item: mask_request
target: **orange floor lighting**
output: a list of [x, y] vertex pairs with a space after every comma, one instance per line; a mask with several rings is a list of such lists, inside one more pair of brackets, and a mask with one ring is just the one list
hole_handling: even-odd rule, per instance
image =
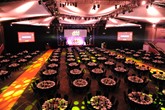
[[23, 74], [19, 76], [9, 87], [0, 94], [0, 110], [11, 110], [11, 109], [16, 102], [19, 98], [30, 83], [31, 81], [36, 75], [40, 70], [41, 68], [47, 60], [53, 51], [54, 50], [49, 50], [45, 53], [39, 58], [35, 61], [33, 63], [27, 70], [22, 73]]

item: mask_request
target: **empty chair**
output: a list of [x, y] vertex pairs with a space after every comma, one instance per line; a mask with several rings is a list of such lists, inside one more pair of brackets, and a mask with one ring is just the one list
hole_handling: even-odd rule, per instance
[[112, 79], [113, 79], [113, 76], [111, 75], [107, 76]]
[[115, 96], [112, 95], [110, 99], [110, 100], [113, 105], [116, 100]]
[[120, 78], [117, 82], [115, 90], [116, 89], [118, 89], [120, 85], [121, 81]]
[[128, 103], [128, 97], [126, 91], [124, 91], [123, 94], [124, 95], [124, 99], [125, 103]]
[[128, 92], [126, 93], [131, 93], [132, 91], [132, 89], [128, 88]]
[[116, 100], [113, 105], [113, 110], [117, 110], [118, 108], [119, 102], [120, 101]]
[[115, 77], [114, 78], [114, 79], [117, 83], [117, 78]]
[[55, 97], [60, 98], [61, 98], [61, 94], [60, 93], [56, 93]]
[[142, 91], [147, 94], [149, 94], [149, 90], [144, 89], [146, 90]]
[[85, 96], [84, 98], [85, 105], [87, 109], [88, 110], [92, 110], [91, 104], [89, 102], [89, 98], [88, 100]]
[[55, 82], [57, 83], [56, 89], [59, 89], [60, 87], [60, 81]]
[[68, 104], [67, 108], [65, 109], [68, 110], [72, 110], [72, 105], [73, 107], [72, 102], [71, 100]]
[[92, 93], [90, 92], [88, 93], [87, 94], [87, 98], [90, 100], [92, 97]]
[[102, 94], [101, 91], [97, 90], [96, 93], [96, 95], [101, 95]]
[[64, 96], [64, 99], [68, 101], [69, 97], [66, 93]]
[[152, 94], [152, 98], [154, 102], [157, 97], [157, 95], [156, 94]]

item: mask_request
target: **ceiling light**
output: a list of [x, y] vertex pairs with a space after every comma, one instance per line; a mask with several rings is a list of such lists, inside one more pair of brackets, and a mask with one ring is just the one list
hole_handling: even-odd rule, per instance
[[155, 28], [156, 26], [156, 24], [153, 24], [152, 27]]
[[144, 0], [141, 2], [141, 5], [145, 5], [146, 3], [146, 1]]

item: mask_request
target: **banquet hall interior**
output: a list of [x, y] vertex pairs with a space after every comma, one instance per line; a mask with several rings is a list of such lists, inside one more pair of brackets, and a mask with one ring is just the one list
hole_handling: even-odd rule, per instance
[[0, 0], [0, 110], [165, 110], [165, 0]]

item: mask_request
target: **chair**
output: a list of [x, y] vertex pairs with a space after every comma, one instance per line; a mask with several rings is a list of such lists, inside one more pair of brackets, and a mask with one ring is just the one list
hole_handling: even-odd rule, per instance
[[68, 101], [69, 97], [66, 93], [64, 96], [64, 99]]
[[124, 98], [125, 103], [128, 103], [128, 95], [127, 97], [126, 91], [123, 92]]
[[111, 75], [107, 76], [112, 79], [113, 79], [113, 76]]
[[121, 81], [121, 79], [119, 79], [116, 85], [116, 89], [118, 89], [120, 85]]
[[88, 110], [93, 110], [89, 102], [90, 99], [87, 99], [85, 96], [84, 99], [85, 105], [87, 109]]
[[56, 93], [55, 97], [61, 98], [61, 94], [60, 93]]
[[66, 110], [72, 110], [72, 102], [71, 100], [68, 104], [68, 108], [67, 106]]
[[56, 89], [59, 89], [60, 87], [60, 81], [55, 82], [57, 83]]
[[115, 96], [112, 95], [110, 99], [110, 100], [113, 105], [116, 100]]
[[102, 94], [101, 91], [97, 90], [96, 93], [96, 95], [101, 95]]
[[90, 92], [88, 93], [87, 94], [87, 98], [90, 100], [92, 97], [92, 93]]
[[114, 76], [114, 80], [117, 82], [118, 79], [115, 77]]
[[118, 109], [119, 101], [117, 99], [114, 103], [113, 108], [113, 110], [117, 110]]
[[152, 96], [153, 101], [155, 101], [157, 97], [156, 93], [155, 95], [154, 93]]
[[127, 83], [128, 83], [128, 75], [125, 75], [124, 78], [124, 82]]
[[128, 88], [128, 92], [126, 93], [131, 93], [132, 91], [132, 89]]
[[144, 90], [143, 92], [147, 94], [149, 94], [149, 90]]

